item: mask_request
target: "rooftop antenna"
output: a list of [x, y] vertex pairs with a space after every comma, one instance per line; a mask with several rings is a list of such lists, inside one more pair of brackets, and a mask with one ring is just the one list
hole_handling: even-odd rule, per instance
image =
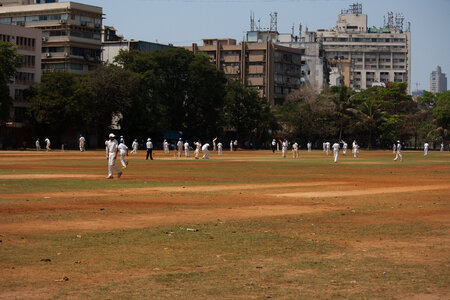
[[255, 25], [254, 14], [251, 10], [250, 15], [250, 31], [255, 31]]
[[277, 29], [277, 18], [278, 12], [274, 11], [276, 12], [270, 13], [270, 20], [271, 18], [270, 25], [270, 31], [275, 31], [276, 33]]
[[257, 30], [260, 31], [261, 31], [261, 18], [259, 18], [258, 21], [258, 25]]
[[406, 31], [409, 32], [410, 32], [411, 24], [411, 22], [407, 22], [407, 26]]
[[293, 37], [295, 34], [295, 24], [292, 25], [292, 31], [291, 29], [292, 35]]
[[416, 91], [420, 91], [419, 90], [420, 83], [418, 82], [415, 83], [416, 89]]
[[387, 22], [386, 26], [391, 28], [394, 27], [394, 16], [392, 11], [387, 11]]
[[397, 13], [395, 17], [395, 28], [399, 31], [403, 31], [404, 21], [404, 15], [400, 13]]

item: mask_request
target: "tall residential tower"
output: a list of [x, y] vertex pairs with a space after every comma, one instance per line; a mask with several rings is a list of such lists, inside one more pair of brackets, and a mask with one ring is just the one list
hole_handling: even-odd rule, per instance
[[398, 82], [407, 82], [410, 92], [411, 72], [411, 36], [408, 25], [404, 26], [404, 17], [400, 14], [387, 13], [383, 28], [367, 27], [368, 16], [362, 13], [362, 5], [357, 3], [350, 6], [349, 10], [343, 10], [338, 16], [336, 26], [329, 30], [322, 29], [317, 31], [317, 37], [322, 41], [326, 57], [332, 66], [340, 67], [344, 71], [342, 83], [357, 90], [366, 89], [385, 81]]
[[440, 93], [447, 90], [447, 81], [446, 74], [441, 72], [441, 68], [440, 66], [436, 66], [435, 71], [431, 72], [430, 77], [430, 92], [435, 93]]

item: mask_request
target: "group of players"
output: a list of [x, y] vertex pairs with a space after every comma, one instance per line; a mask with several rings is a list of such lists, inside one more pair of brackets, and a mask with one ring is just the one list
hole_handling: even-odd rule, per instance
[[[122, 173], [115, 164], [118, 153], [120, 156], [120, 161], [123, 168], [127, 168], [128, 162], [125, 157], [128, 156], [128, 148], [125, 143], [123, 136], [117, 142], [115, 134], [111, 133], [108, 140], [105, 141], [106, 151], [106, 155], [108, 162], [108, 174], [107, 179], [113, 179], [113, 172], [115, 170], [119, 179]], [[323, 142], [323, 150], [327, 156], [331, 154], [331, 149], [333, 150], [334, 162], [338, 162], [339, 153], [342, 145], [342, 153], [346, 156], [348, 149], [348, 144], [342, 140], [339, 142], [335, 142], [332, 146], [330, 142]], [[202, 145], [199, 141], [193, 143], [194, 155], [194, 159], [199, 159], [201, 150], [203, 154], [202, 159], [210, 159], [210, 144], [206, 143]], [[188, 141], [184, 141], [180, 138], [176, 145], [175, 158], [181, 158], [183, 151], [186, 158], [190, 158], [190, 151], [191, 147]], [[288, 149], [290, 145], [287, 139], [277, 141], [275, 138], [271, 143], [271, 148], [274, 153], [281, 147], [282, 158], [286, 158]], [[401, 152], [402, 146], [399, 140], [393, 146], [394, 161], [398, 160], [403, 161], [403, 157]], [[146, 144], [146, 160], [150, 159], [153, 160], [153, 144], [151, 138], [148, 138]], [[221, 142], [217, 143], [217, 137], [213, 139], [213, 151], [217, 151], [220, 157], [223, 153], [223, 145]], [[300, 145], [295, 141], [291, 147], [293, 158], [298, 158]], [[352, 154], [356, 159], [358, 156], [360, 148], [355, 139], [352, 144]], [[81, 134], [79, 140], [79, 148], [81, 152], [85, 152], [86, 140]], [[238, 140], [230, 140], [230, 151], [236, 151], [238, 147]], [[137, 154], [139, 146], [137, 139], [132, 142], [132, 154]], [[169, 143], [165, 139], [163, 145], [163, 149], [166, 154], [170, 154]], [[51, 151], [49, 138], [46, 137], [44, 141], [46, 145], [46, 151]], [[427, 156], [430, 145], [426, 142], [424, 145], [424, 155]], [[312, 152], [312, 143], [308, 141], [307, 146], [307, 152]], [[39, 138], [36, 141], [36, 150], [39, 151], [41, 150]], [[440, 151], [444, 151], [444, 145], [442, 142]]]

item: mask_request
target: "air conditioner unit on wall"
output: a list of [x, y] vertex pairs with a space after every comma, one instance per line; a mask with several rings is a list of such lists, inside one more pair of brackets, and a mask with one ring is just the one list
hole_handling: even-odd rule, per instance
[[42, 41], [44, 42], [48, 41], [48, 37], [42, 37]]
[[51, 53], [48, 52], [44, 55], [46, 55], [46, 57], [51, 57]]

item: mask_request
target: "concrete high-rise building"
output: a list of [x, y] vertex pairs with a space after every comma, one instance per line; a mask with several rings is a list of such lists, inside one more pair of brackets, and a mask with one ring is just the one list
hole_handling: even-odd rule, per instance
[[8, 85], [10, 91], [10, 95], [13, 99], [13, 107], [10, 116], [10, 121], [6, 124], [10, 127], [22, 127], [25, 119], [25, 113], [29, 103], [24, 100], [24, 91], [34, 84], [40, 82], [41, 78], [41, 41], [42, 34], [41, 30], [12, 25], [0, 24], [0, 40], [11, 43], [17, 48], [17, 53], [23, 56], [20, 62], [15, 76]]
[[436, 66], [435, 71], [432, 71], [430, 75], [430, 92], [435, 93], [440, 93], [447, 90], [447, 81], [446, 74], [441, 72], [441, 68], [440, 66]]
[[[266, 43], [268, 40], [277, 45], [297, 49], [301, 51], [301, 73], [302, 77], [301, 80], [302, 84], [313, 88], [319, 93], [328, 85], [329, 77], [329, 65], [324, 53], [322, 43], [317, 40], [316, 33], [308, 30], [302, 33], [303, 38], [300, 38], [292, 33], [280, 33], [272, 31], [267, 31], [258, 30], [247, 32], [247, 43]], [[302, 26], [300, 26], [300, 31], [301, 33]]]
[[203, 39], [203, 46], [194, 45], [183, 47], [193, 52], [203, 52], [209, 55], [211, 61], [228, 76], [240, 79], [245, 87], [257, 89], [261, 96], [268, 98], [271, 104], [282, 104], [287, 96], [291, 91], [299, 88], [301, 83], [301, 58], [303, 50], [278, 45], [269, 40], [259, 43], [253, 43], [243, 42], [237, 45], [235, 39]]
[[411, 70], [411, 35], [408, 26], [403, 26], [404, 16], [398, 13], [395, 17], [393, 13], [389, 11], [383, 28], [367, 27], [367, 15], [362, 13], [362, 5], [357, 3], [350, 6], [350, 9], [342, 11], [334, 28], [327, 30], [321, 29], [317, 30], [317, 36], [322, 42], [326, 57], [331, 64], [346, 70], [345, 74], [341, 74], [344, 84], [357, 90], [366, 89], [385, 81], [398, 82], [407, 82], [410, 92]]
[[19, 1], [22, 2], [32, 2], [38, 4], [18, 5], [11, 5], [0, 7], [0, 24], [10, 24], [33, 28], [37, 28], [42, 30], [42, 71], [58, 70], [80, 74], [84, 74], [101, 64], [101, 54], [102, 12], [102, 8], [73, 2], [61, 2], [47, 3], [53, 1]]

